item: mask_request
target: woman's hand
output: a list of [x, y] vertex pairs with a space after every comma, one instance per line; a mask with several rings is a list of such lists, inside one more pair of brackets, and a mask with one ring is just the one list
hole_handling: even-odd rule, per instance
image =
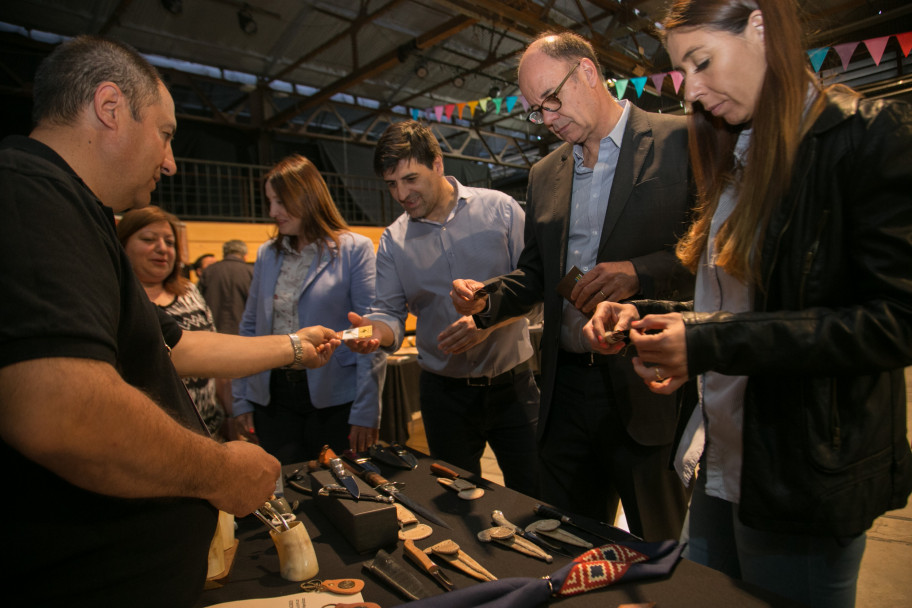
[[679, 312], [659, 315], [648, 315], [642, 319], [631, 323], [630, 342], [636, 347], [638, 356], [633, 358], [634, 369], [652, 391], [661, 394], [671, 394], [689, 379], [687, 360], [685, 328], [682, 316]]
[[621, 351], [626, 345], [624, 341], [612, 342], [606, 341], [605, 336], [613, 331], [628, 329], [633, 321], [639, 319], [638, 310], [632, 305], [606, 301], [598, 304], [593, 315], [583, 328], [583, 335], [588, 340], [591, 349], [595, 352], [603, 354], [615, 354]]

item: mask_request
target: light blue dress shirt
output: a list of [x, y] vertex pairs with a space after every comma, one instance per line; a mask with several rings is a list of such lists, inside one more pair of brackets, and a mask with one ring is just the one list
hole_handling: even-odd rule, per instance
[[532, 357], [527, 320], [522, 319], [497, 329], [484, 341], [462, 354], [447, 355], [438, 348], [438, 334], [462, 317], [454, 309], [449, 293], [454, 279], [464, 278], [482, 281], [511, 272], [515, 268], [524, 243], [524, 211], [512, 197], [494, 190], [465, 187], [449, 175], [447, 179], [457, 192], [457, 204], [443, 223], [421, 219], [411, 220], [405, 212], [383, 232], [377, 254], [377, 296], [368, 319], [385, 322], [394, 332], [393, 345], [385, 350], [392, 352], [398, 349], [404, 337], [404, 325], [409, 311], [417, 318], [416, 343], [420, 368], [441, 375], [455, 378], [497, 376]]

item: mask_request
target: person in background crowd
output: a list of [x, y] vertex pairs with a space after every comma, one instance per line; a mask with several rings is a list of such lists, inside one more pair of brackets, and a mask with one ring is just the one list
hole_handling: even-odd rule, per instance
[[[347, 310], [366, 314], [375, 296], [375, 256], [373, 243], [366, 237], [352, 232], [333, 202], [325, 182], [312, 162], [298, 154], [280, 161], [265, 177], [265, 193], [269, 203], [269, 214], [276, 224], [276, 236], [258, 250], [250, 292], [240, 327], [241, 336], [283, 334], [302, 323], [317, 323], [341, 329], [348, 326]], [[302, 371], [276, 370], [232, 381], [234, 415], [239, 418], [237, 427], [255, 433], [261, 445], [285, 464], [314, 459], [326, 443], [338, 454], [349, 448], [362, 452], [378, 440], [380, 417], [380, 397], [385, 374], [386, 354], [379, 351], [364, 355], [342, 347], [325, 368]]]
[[223, 259], [207, 267], [204, 277], [199, 280], [198, 288], [213, 314], [214, 321], [219, 332], [237, 334], [246, 303], [253, 274], [253, 266], [246, 263], [247, 245], [241, 240], [229, 240], [223, 244]]
[[[592, 45], [575, 33], [544, 34], [528, 46], [519, 63], [519, 86], [532, 106], [529, 119], [544, 125], [566, 142], [531, 168], [528, 187], [526, 243], [515, 272], [485, 282], [498, 290], [474, 300], [482, 282], [454, 281], [453, 303], [462, 314], [475, 314], [476, 324], [484, 327], [521, 314], [537, 303], [544, 302], [542, 349], [542, 401], [539, 432], [543, 500], [601, 521], [614, 521], [620, 499], [631, 532], [650, 541], [678, 537], [686, 513], [687, 495], [668, 465], [678, 416], [675, 397], [655, 395], [646, 389], [624, 359], [593, 354], [582, 336], [582, 328], [598, 301], [639, 297], [689, 297], [694, 279], [676, 261], [671, 245], [683, 233], [692, 202], [689, 191], [685, 120], [681, 117], [647, 113], [610, 95]], [[584, 273], [578, 281], [564, 278], [574, 266]], [[570, 282], [564, 299], [558, 291], [562, 279]]]
[[692, 312], [675, 302], [640, 302], [635, 305], [601, 305], [586, 330], [593, 347], [609, 352], [601, 338], [604, 329], [631, 327], [635, 370], [653, 391], [668, 394], [695, 377], [702, 395], [678, 446], [676, 464], [684, 481], [695, 485], [684, 537], [687, 557], [810, 606], [832, 608], [852, 607], [867, 528], [885, 511], [903, 507], [912, 488], [912, 456], [906, 434], [906, 394], [903, 368], [912, 364], [912, 119], [911, 106], [899, 101], [867, 100], [840, 84], [823, 89], [809, 68], [795, 3], [790, 0], [677, 0], [664, 22], [665, 41], [673, 62], [684, 74], [684, 99], [690, 104], [691, 154], [698, 186], [699, 206], [694, 224], [677, 246], [678, 257], [698, 276]]
[[539, 493], [534, 441], [539, 394], [528, 360], [532, 354], [527, 320], [523, 318], [496, 328], [478, 329], [471, 318], [455, 314], [449, 303], [450, 282], [458, 275], [485, 278], [512, 270], [522, 247], [524, 213], [516, 201], [501, 192], [466, 187], [444, 174], [442, 150], [430, 130], [413, 120], [391, 124], [378, 141], [374, 159], [375, 172], [385, 180], [394, 199], [401, 204], [405, 213], [383, 232], [378, 252], [377, 282], [378, 296], [370, 315], [353, 323], [373, 326], [387, 352], [395, 352], [402, 343], [407, 313], [416, 315], [421, 413], [431, 455], [479, 475], [486, 442], [491, 446], [508, 487], [535, 497]]
[[[180, 234], [176, 217], [156, 206], [128, 211], [117, 224], [117, 235], [143, 288], [150, 300], [175, 320], [181, 329], [188, 331], [216, 331], [210, 309], [194, 284], [180, 276]], [[192, 399], [213, 437], [224, 438], [222, 427], [226, 419], [226, 411], [217, 398], [216, 380], [212, 378], [186, 377], [183, 380]]]
[[[212, 441], [178, 374], [234, 377], [281, 365], [316, 366], [326, 363], [339, 343], [335, 331], [320, 327], [305, 328], [292, 335], [245, 338], [208, 332], [184, 332], [149, 301], [116, 237], [113, 214], [148, 205], [157, 181], [176, 172], [171, 144], [176, 128], [173, 99], [154, 68], [131, 47], [101, 38], [80, 35], [59, 45], [39, 66], [33, 83], [35, 127], [28, 137], [12, 136], [0, 143], [0, 288], [0, 435], [4, 482], [26, 501], [46, 497], [66, 511], [47, 525], [8, 525], [3, 546], [15, 559], [7, 561], [0, 575], [6, 605], [192, 607], [205, 580], [208, 551], [219, 509], [242, 517], [258, 507], [273, 493], [280, 468], [276, 459], [251, 443]], [[0, 514], [6, 522], [19, 520], [23, 502], [5, 499]]]
[[201, 281], [205, 269], [209, 266], [217, 262], [215, 255], [211, 253], [206, 253], [199, 256], [189, 267], [194, 273], [198, 282]]

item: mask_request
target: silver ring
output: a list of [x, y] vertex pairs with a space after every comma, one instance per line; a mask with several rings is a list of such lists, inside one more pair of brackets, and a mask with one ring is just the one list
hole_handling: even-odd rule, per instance
[[662, 382], [666, 379], [664, 378], [661, 372], [661, 367], [656, 367], [654, 368], [656, 377], [657, 382]]
[[607, 300], [607, 296], [605, 295], [601, 289], [597, 292], [602, 296], [604, 300]]

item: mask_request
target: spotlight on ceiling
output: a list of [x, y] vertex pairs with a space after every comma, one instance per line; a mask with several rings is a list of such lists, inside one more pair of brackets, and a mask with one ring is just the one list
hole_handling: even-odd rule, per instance
[[245, 33], [249, 35], [253, 35], [257, 33], [258, 27], [256, 22], [253, 17], [249, 6], [246, 4], [237, 12], [238, 21], [240, 29]]
[[176, 15], [182, 13], [182, 0], [161, 0], [162, 6], [169, 12]]
[[462, 88], [465, 84], [465, 79], [461, 76], [456, 76], [452, 81], [452, 85], [457, 88]]
[[417, 65], [415, 71], [415, 75], [421, 78], [426, 78], [429, 73], [428, 64], [424, 61], [420, 61]]
[[491, 87], [488, 93], [488, 96], [492, 98], [496, 98], [500, 97], [501, 93], [501, 91], [499, 87], [495, 85]]

